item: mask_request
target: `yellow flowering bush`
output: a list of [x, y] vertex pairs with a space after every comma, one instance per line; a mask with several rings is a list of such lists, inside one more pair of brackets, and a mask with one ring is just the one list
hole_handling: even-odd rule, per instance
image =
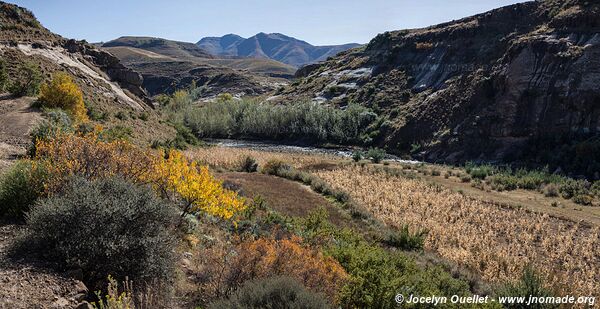
[[166, 155], [161, 152], [154, 152], [136, 146], [126, 141], [121, 140], [109, 142], [99, 140], [96, 133], [84, 135], [63, 134], [51, 140], [39, 140], [36, 144], [36, 161], [45, 163], [48, 167], [49, 177], [44, 187], [47, 193], [56, 192], [73, 175], [82, 176], [91, 180], [110, 177], [117, 175], [134, 183], [151, 185], [161, 195], [184, 202], [184, 213], [197, 212], [201, 211], [225, 219], [230, 219], [238, 212], [245, 208], [245, 203], [235, 192], [224, 189], [221, 182], [214, 177], [206, 166], [199, 166], [194, 162], [185, 158], [181, 152], [173, 150]]
[[186, 202], [184, 213], [202, 211], [225, 219], [229, 219], [245, 208], [245, 204], [238, 196], [235, 192], [223, 188], [222, 183], [212, 176], [207, 166], [197, 166], [196, 162], [191, 162], [180, 152], [175, 150], [171, 150], [166, 157], [161, 155], [154, 163], [154, 171], [151, 176], [154, 178], [153, 182], [158, 189], [170, 193], [174, 193]]
[[63, 72], [59, 72], [54, 75], [52, 81], [48, 84], [44, 84], [41, 88], [39, 100], [42, 106], [50, 108], [61, 108], [71, 114], [75, 122], [83, 122], [88, 121], [86, 109], [84, 104], [82, 91], [79, 88], [68, 74]]

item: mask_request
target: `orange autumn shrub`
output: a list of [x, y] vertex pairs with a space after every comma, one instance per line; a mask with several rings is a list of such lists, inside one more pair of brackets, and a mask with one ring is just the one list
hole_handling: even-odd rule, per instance
[[45, 186], [46, 193], [56, 192], [74, 175], [81, 176], [91, 180], [105, 178], [117, 175], [133, 183], [151, 185], [160, 195], [184, 202], [184, 212], [204, 212], [221, 218], [228, 219], [232, 218], [235, 213], [245, 208], [245, 203], [236, 193], [223, 188], [221, 183], [210, 172], [207, 167], [199, 166], [183, 157], [179, 151], [172, 151], [166, 156], [162, 153], [140, 148], [126, 141], [121, 140], [106, 142], [99, 140], [96, 133], [84, 135], [73, 135], [63, 134], [51, 140], [38, 140], [36, 146], [35, 161], [44, 162], [48, 167], [49, 178]]
[[152, 171], [153, 155], [130, 143], [124, 141], [104, 142], [100, 141], [95, 134], [81, 135], [74, 135], [62, 134], [51, 140], [37, 140], [35, 159], [40, 162], [45, 162], [48, 167], [48, 171], [51, 176], [46, 186], [47, 193], [56, 192], [63, 184], [67, 183], [69, 178], [76, 175], [92, 180], [118, 175], [125, 179], [134, 183], [144, 183], [151, 178]]
[[324, 256], [320, 251], [303, 245], [299, 237], [295, 236], [290, 239], [275, 240], [262, 238], [240, 244], [236, 250], [236, 254], [228, 263], [228, 272], [226, 276], [227, 286], [236, 287], [248, 280], [283, 275], [294, 278], [313, 291], [322, 293], [328, 297], [331, 301], [335, 302], [339, 291], [348, 279], [348, 275], [339, 263], [331, 257]]
[[76, 122], [84, 122], [88, 120], [87, 113], [84, 103], [82, 91], [79, 88], [73, 81], [69, 74], [62, 72], [57, 72], [50, 83], [42, 85], [40, 92], [39, 100], [42, 106], [50, 108], [60, 108], [70, 113], [73, 118]]

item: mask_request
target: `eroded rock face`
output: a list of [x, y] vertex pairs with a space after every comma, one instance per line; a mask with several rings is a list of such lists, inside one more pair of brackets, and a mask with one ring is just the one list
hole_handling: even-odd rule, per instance
[[[302, 81], [283, 94], [291, 98], [303, 95], [316, 101], [340, 105], [355, 102], [369, 106], [390, 120], [382, 129], [377, 143], [395, 152], [405, 152], [415, 144], [421, 144], [425, 160], [457, 162], [476, 159], [491, 160], [513, 160], [527, 155], [530, 143], [557, 137], [589, 138], [600, 133], [600, 4], [577, 0], [564, 1], [545, 0], [509, 6], [460, 20], [423, 29], [389, 32], [377, 36], [365, 48], [355, 49], [321, 64], [298, 70]], [[369, 72], [361, 75], [353, 72]]]
[[73, 53], [80, 53], [89, 60], [96, 66], [102, 69], [110, 78], [121, 86], [140, 98], [149, 104], [150, 102], [148, 95], [143, 86], [143, 79], [142, 75], [123, 65], [119, 59], [109, 53], [86, 45], [74, 40], [67, 40], [64, 44], [64, 48]]

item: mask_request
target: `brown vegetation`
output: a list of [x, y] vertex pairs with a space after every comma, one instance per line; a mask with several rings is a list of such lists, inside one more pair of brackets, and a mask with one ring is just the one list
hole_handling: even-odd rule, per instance
[[596, 283], [600, 280], [600, 273], [594, 265], [600, 264], [600, 229], [530, 212], [523, 209], [507, 208], [469, 198], [461, 194], [416, 180], [390, 176], [382, 172], [356, 166], [350, 166], [332, 171], [323, 171], [315, 174], [335, 186], [351, 193], [352, 197], [369, 209], [376, 217], [397, 228], [407, 223], [412, 227], [430, 230], [424, 247], [461, 265], [465, 265], [482, 274], [484, 279], [496, 282], [516, 280], [526, 265], [532, 264], [542, 271], [552, 285], [562, 291], [590, 295], [596, 294], [600, 291]]

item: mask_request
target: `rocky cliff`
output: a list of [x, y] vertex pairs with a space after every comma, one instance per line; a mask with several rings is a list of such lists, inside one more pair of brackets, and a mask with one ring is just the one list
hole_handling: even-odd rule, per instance
[[[322, 64], [302, 68], [297, 72], [298, 81], [283, 93], [284, 97], [304, 96], [315, 101], [343, 106], [351, 102], [368, 105], [388, 119], [381, 127], [377, 144], [397, 153], [413, 152], [430, 161], [460, 162], [465, 160], [516, 161], [550, 164], [552, 168], [571, 166], [574, 171], [593, 175], [600, 170], [600, 147], [598, 141], [600, 130], [600, 5], [590, 1], [551, 1], [547, 0], [516, 4], [464, 19], [422, 29], [387, 32], [376, 37], [365, 47], [346, 52]], [[570, 155], [573, 162], [564, 162]]]
[[107, 52], [99, 50], [83, 41], [69, 40], [51, 32], [42, 26], [31, 12], [26, 9], [11, 4], [0, 2], [0, 52], [10, 69], [25, 61], [36, 63], [47, 77], [57, 70], [66, 70], [70, 72], [84, 89], [84, 93], [89, 94], [88, 101], [101, 101], [95, 95], [106, 98], [137, 109], [144, 109], [152, 106], [146, 92], [142, 87], [143, 79], [140, 74], [122, 65], [118, 59]]

